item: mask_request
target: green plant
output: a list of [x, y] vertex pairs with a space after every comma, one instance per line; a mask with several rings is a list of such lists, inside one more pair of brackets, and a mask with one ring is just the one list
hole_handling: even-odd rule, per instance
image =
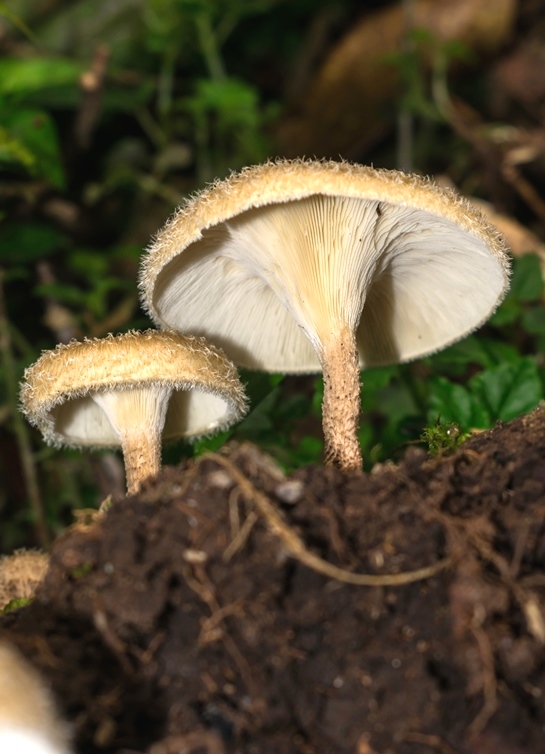
[[453, 422], [442, 423], [439, 416], [433, 426], [425, 427], [420, 437], [421, 441], [426, 444], [430, 453], [437, 456], [442, 456], [456, 450], [470, 435], [470, 433], [463, 433], [459, 425]]
[[[197, 183], [267, 155], [269, 142], [266, 131], [277, 111], [273, 102], [265, 102], [252, 74], [254, 57], [261, 53], [239, 36], [239, 26], [273, 9], [276, 0], [156, 0], [134, 3], [80, 0], [73, 3], [63, 2], [39, 12], [29, 3], [0, 4], [4, 35], [0, 43], [0, 268], [4, 296], [0, 369], [0, 438], [7, 450], [0, 456], [0, 474], [5, 479], [0, 496], [0, 511], [4, 522], [0, 536], [0, 552], [31, 542], [42, 545], [71, 520], [71, 507], [95, 505], [98, 479], [115, 472], [115, 456], [90, 462], [71, 450], [60, 452], [42, 445], [17, 411], [17, 386], [26, 367], [59, 341], [149, 327], [149, 322], [138, 310], [136, 275], [142, 247], [175, 206]], [[111, 488], [105, 477], [98, 496], [105, 496]], [[235, 54], [224, 51], [233, 38]]]

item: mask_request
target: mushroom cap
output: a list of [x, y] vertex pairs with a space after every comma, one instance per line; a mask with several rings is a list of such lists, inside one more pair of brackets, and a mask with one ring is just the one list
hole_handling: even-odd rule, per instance
[[40, 358], [26, 370], [20, 394], [22, 411], [31, 423], [39, 429], [49, 444], [79, 447], [111, 447], [120, 445], [120, 440], [102, 409], [91, 397], [94, 392], [122, 391], [157, 386], [161, 388], [170, 387], [172, 391], [162, 435], [164, 439], [194, 438], [224, 429], [239, 420], [246, 411], [246, 398], [236, 369], [220, 350], [207, 344], [204, 339], [166, 331], [148, 330], [58, 345], [54, 350], [44, 352]]
[[321, 344], [333, 335], [339, 322], [345, 321], [355, 330], [361, 367], [367, 367], [410, 360], [441, 349], [477, 328], [491, 315], [507, 290], [509, 273], [507, 249], [498, 232], [465, 199], [418, 176], [341, 162], [296, 160], [272, 162], [248, 168], [210, 186], [180, 208], [157, 235], [142, 263], [139, 285], [144, 307], [157, 325], [210, 337], [239, 365], [272, 371], [301, 372], [319, 371]]
[[49, 562], [49, 554], [36, 550], [28, 550], [20, 549], [11, 554], [0, 557], [0, 610], [6, 606], [12, 599], [27, 599], [33, 597], [47, 570]]
[[0, 751], [4, 754], [68, 754], [72, 749], [69, 741], [68, 726], [59, 718], [51, 692], [35, 667], [24, 658], [15, 647], [3, 639], [0, 643]]

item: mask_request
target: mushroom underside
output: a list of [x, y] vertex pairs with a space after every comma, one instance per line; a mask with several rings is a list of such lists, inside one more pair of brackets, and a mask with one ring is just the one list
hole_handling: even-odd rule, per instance
[[[81, 447], [114, 447], [120, 445], [119, 433], [115, 430], [104, 411], [90, 394], [54, 405], [47, 414], [50, 442]], [[167, 441], [185, 437], [192, 438], [206, 435], [222, 428], [229, 418], [231, 407], [225, 397], [193, 387], [192, 389], [174, 391], [170, 397], [162, 431], [162, 439]], [[129, 388], [122, 392], [130, 393]]]
[[[153, 295], [153, 315], [161, 325], [208, 337], [240, 366], [271, 371], [300, 373], [320, 371], [319, 346], [336, 325], [347, 324], [355, 328], [360, 368], [411, 360], [445, 347], [478, 327], [492, 314], [507, 285], [503, 262], [490, 252], [485, 240], [448, 220], [425, 211], [370, 200], [340, 199], [318, 195], [290, 203], [289, 214], [283, 203], [247, 211], [218, 226], [203, 231], [202, 237], [172, 259], [158, 274]], [[326, 232], [332, 212], [343, 221]], [[290, 215], [282, 224], [277, 219], [281, 212]]]

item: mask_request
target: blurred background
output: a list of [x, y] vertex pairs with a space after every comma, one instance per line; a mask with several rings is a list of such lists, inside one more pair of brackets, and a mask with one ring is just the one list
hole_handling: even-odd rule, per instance
[[[367, 466], [398, 456], [414, 443], [441, 454], [469, 434], [528, 411], [543, 399], [545, 326], [542, 273], [545, 226], [545, 2], [539, 0], [53, 0], [12, 0], [0, 3], [0, 553], [25, 545], [45, 545], [73, 519], [74, 508], [96, 507], [109, 493], [124, 494], [123, 467], [117, 453], [86, 454], [46, 447], [17, 410], [19, 383], [25, 367], [56, 343], [151, 326], [138, 304], [136, 281], [141, 252], [178, 204], [206, 183], [233, 170], [277, 156], [341, 158], [430, 175], [474, 200], [506, 234], [515, 258], [512, 291], [486, 328], [437, 356], [408, 365], [372, 370], [363, 374], [361, 441]], [[272, 453], [286, 470], [322, 460], [320, 377], [242, 374], [252, 399], [252, 412], [237, 429], [212, 440], [165, 449], [166, 464], [220, 445], [229, 437], [253, 440]]]

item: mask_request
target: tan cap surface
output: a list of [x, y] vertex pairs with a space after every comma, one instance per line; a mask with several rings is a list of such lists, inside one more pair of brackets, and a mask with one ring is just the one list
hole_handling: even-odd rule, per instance
[[36, 550], [28, 550], [20, 549], [11, 554], [0, 557], [0, 610], [6, 606], [13, 599], [28, 599], [33, 597], [47, 570], [49, 562], [49, 554]]
[[80, 342], [75, 341], [44, 353], [37, 362], [27, 369], [21, 391], [21, 406], [29, 421], [40, 429], [46, 441], [56, 445], [107, 447], [120, 445], [118, 437], [103, 411], [91, 395], [95, 393], [110, 393], [115, 390], [124, 391], [154, 386], [171, 388], [172, 393], [167, 410], [163, 438], [195, 437], [226, 428], [240, 418], [246, 410], [245, 396], [235, 368], [218, 349], [209, 346], [201, 339], [164, 331], [148, 330]]

